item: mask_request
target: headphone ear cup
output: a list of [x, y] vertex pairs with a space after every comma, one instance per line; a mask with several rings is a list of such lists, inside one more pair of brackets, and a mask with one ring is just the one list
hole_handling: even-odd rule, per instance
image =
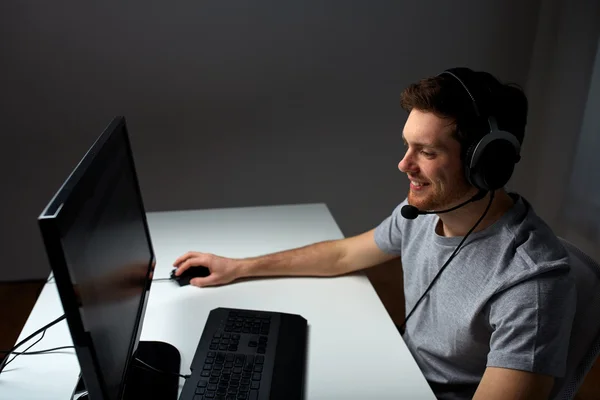
[[487, 190], [496, 190], [505, 186], [512, 176], [516, 162], [518, 158], [517, 150], [512, 143], [502, 138], [496, 138], [485, 144], [481, 150], [481, 154], [478, 160], [471, 170], [472, 180], [477, 188]]
[[470, 144], [465, 153], [464, 160], [464, 169], [465, 175], [467, 182], [473, 186], [477, 187], [479, 189], [485, 189], [480, 187], [479, 183], [480, 179], [478, 179], [477, 174], [477, 164], [472, 169], [471, 167], [473, 156], [475, 149], [479, 141]]

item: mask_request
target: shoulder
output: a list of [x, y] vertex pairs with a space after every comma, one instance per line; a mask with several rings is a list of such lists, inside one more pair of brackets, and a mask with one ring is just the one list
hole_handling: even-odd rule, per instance
[[506, 246], [504, 250], [510, 256], [505, 266], [505, 273], [517, 280], [552, 271], [561, 275], [560, 271], [567, 275], [569, 271], [568, 254], [561, 241], [545, 221], [537, 215], [529, 202], [522, 195], [515, 206], [522, 210], [501, 229], [500, 235], [504, 236]]

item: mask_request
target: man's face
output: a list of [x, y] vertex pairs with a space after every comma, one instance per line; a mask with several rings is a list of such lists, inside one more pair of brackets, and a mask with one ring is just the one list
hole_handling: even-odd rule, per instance
[[468, 183], [464, 175], [463, 168], [460, 158], [460, 143], [451, 136], [455, 126], [449, 120], [443, 119], [432, 113], [413, 109], [410, 113], [404, 128], [403, 139], [407, 151], [397, 167], [403, 172], [407, 174], [410, 181], [410, 188], [408, 196], [408, 203], [422, 210], [441, 210], [454, 206], [476, 193], [476, 189]]

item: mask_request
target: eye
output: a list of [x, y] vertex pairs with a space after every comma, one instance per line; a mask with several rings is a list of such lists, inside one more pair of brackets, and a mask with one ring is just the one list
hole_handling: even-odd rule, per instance
[[421, 150], [420, 153], [424, 155], [424, 156], [428, 158], [432, 158], [436, 155], [434, 153], [423, 151], [425, 150]]

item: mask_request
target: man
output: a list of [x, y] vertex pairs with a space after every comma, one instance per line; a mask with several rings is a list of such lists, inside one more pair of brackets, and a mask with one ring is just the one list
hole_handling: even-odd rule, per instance
[[[402, 329], [403, 338], [435, 393], [440, 399], [547, 399], [555, 378], [564, 375], [570, 331], [575, 307], [575, 288], [569, 273], [566, 253], [551, 229], [538, 217], [525, 199], [500, 187], [485, 190], [487, 179], [478, 179], [470, 161], [477, 157], [489, 174], [489, 180], [497, 180], [501, 187], [510, 176], [524, 133], [527, 115], [527, 100], [521, 89], [501, 83], [487, 73], [458, 68], [410, 85], [401, 95], [401, 105], [409, 114], [403, 132], [406, 151], [398, 167], [410, 180], [409, 196], [377, 227], [354, 237], [317, 243], [297, 249], [246, 259], [230, 259], [207, 253], [189, 252], [176, 259], [177, 274], [195, 265], [206, 265], [212, 273], [207, 277], [194, 279], [191, 283], [197, 286], [222, 285], [241, 277], [284, 275], [335, 276], [367, 268], [397, 257], [402, 259], [406, 308], [409, 317]], [[494, 128], [495, 120], [499, 129], [510, 132], [501, 145], [479, 154], [476, 144]], [[422, 210], [437, 211], [411, 219], [402, 216], [402, 208], [407, 204]]]

